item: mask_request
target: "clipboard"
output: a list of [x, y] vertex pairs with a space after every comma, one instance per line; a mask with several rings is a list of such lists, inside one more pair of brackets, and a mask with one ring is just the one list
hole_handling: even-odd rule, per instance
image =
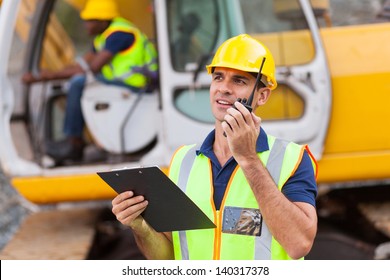
[[125, 191], [132, 191], [137, 195], [143, 195], [149, 203], [142, 215], [145, 220], [158, 232], [166, 232], [184, 230], [215, 228], [216, 226], [188, 196], [155, 165], [150, 167], [134, 168], [117, 170], [106, 172], [96, 172], [107, 184], [119, 194]]

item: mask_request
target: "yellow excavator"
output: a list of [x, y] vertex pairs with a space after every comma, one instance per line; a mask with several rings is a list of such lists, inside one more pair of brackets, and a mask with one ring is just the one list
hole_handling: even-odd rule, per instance
[[[89, 48], [91, 39], [86, 34], [78, 12], [86, 5], [84, 0], [4, 0], [1, 5], [0, 26], [0, 161], [3, 172], [10, 184], [37, 211], [30, 215], [0, 254], [2, 259], [69, 258], [104, 258], [99, 241], [104, 233], [113, 232], [106, 226], [111, 217], [105, 212], [115, 194], [95, 173], [126, 167], [157, 165], [166, 172], [172, 154], [180, 145], [200, 142], [214, 126], [208, 102], [210, 79], [205, 68], [219, 44], [237, 34], [248, 33], [268, 46], [276, 60], [278, 86], [266, 107], [256, 112], [262, 119], [267, 132], [278, 137], [309, 145], [319, 166], [317, 207], [319, 219], [319, 231], [309, 259], [387, 259], [390, 255], [390, 132], [386, 128], [390, 119], [390, 21], [390, 2], [381, 0], [197, 0], [117, 0], [122, 15], [132, 21], [152, 39], [158, 51], [159, 87], [150, 95], [137, 95], [93, 81], [87, 86], [81, 103], [86, 122], [85, 137], [88, 141], [87, 152], [83, 161], [57, 165], [47, 153], [48, 146], [63, 139], [62, 128], [67, 81], [48, 81], [28, 86], [21, 84], [21, 76], [26, 72], [38, 73], [43, 69], [55, 70], [72, 63]], [[46, 250], [34, 248], [41, 238], [52, 241]], [[65, 239], [64, 248], [58, 249], [57, 236]], [[79, 240], [71, 239], [75, 232], [80, 236]], [[38, 228], [31, 234], [31, 227]]]

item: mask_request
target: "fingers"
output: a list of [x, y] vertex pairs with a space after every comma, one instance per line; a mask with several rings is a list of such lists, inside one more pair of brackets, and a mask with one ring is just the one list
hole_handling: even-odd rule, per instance
[[225, 132], [232, 132], [238, 129], [239, 127], [239, 125], [236, 119], [233, 115], [227, 114], [224, 118], [225, 121], [222, 123], [222, 127], [223, 127]]
[[123, 192], [119, 194], [112, 200], [112, 204], [113, 206], [117, 204], [119, 204], [123, 201], [129, 198], [134, 196], [134, 193], [131, 191], [125, 191], [127, 192]]
[[236, 111], [239, 111], [241, 115], [247, 124], [251, 119], [251, 113], [244, 105], [239, 102], [235, 102], [234, 105], [236, 107]]
[[149, 202], [145, 200], [143, 196], [135, 196], [132, 191], [122, 193], [115, 197], [112, 201], [112, 211], [116, 217], [118, 221], [125, 225], [131, 226], [131, 225], [140, 215], [146, 208]]
[[227, 113], [224, 118], [225, 123], [223, 121], [222, 126], [225, 132], [229, 132], [236, 131], [240, 128], [247, 126], [251, 127], [254, 123], [251, 112], [243, 105], [238, 102], [233, 103], [237, 107], [235, 108], [231, 108], [227, 109]]

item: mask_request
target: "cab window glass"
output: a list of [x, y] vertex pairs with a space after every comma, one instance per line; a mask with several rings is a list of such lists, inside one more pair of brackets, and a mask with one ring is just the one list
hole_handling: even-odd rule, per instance
[[82, 55], [86, 52], [91, 49], [92, 45], [92, 37], [88, 35], [88, 34], [84, 25], [84, 21], [80, 18], [78, 7], [71, 4], [75, 1], [64, 0], [60, 0], [62, 1], [57, 1], [54, 10], [54, 17], [56, 17], [66, 33], [70, 40], [72, 41], [77, 55]]
[[185, 71], [192, 71], [196, 68], [198, 63], [202, 56], [211, 52], [215, 44], [214, 39], [216, 36], [218, 26], [217, 22], [218, 18], [218, 10], [217, 1], [211, 0], [200, 0], [196, 1], [190, 0], [171, 0], [167, 2], [168, 17], [169, 39], [171, 54], [172, 65], [175, 70], [180, 72]]
[[43, 42], [43, 50], [41, 56], [40, 68], [58, 70], [69, 64], [71, 64], [75, 57], [83, 54], [89, 48], [91, 48], [91, 39], [87, 34], [83, 22], [79, 16], [79, 11], [73, 6], [63, 1], [56, 1], [54, 9], [50, 16], [48, 25], [47, 25]]
[[181, 89], [175, 90], [175, 105], [181, 113], [191, 118], [203, 123], [214, 123], [214, 118], [212, 114], [211, 109], [209, 93], [209, 88], [200, 88], [195, 90]]
[[314, 58], [315, 52], [311, 36], [306, 19], [300, 6], [299, 1], [295, 0], [276, 0], [272, 1], [260, 0], [240, 0], [245, 26], [246, 32], [263, 42], [270, 50], [274, 56], [276, 65], [280, 66], [284, 66], [309, 63]]
[[331, 26], [344, 26], [366, 24], [370, 24], [389, 21], [390, 17], [390, 1], [386, 0], [329, 0], [330, 4], [329, 15], [330, 13]]

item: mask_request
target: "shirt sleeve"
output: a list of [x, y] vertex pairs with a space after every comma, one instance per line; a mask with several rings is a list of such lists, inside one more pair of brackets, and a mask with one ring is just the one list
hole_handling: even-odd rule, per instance
[[316, 206], [315, 202], [317, 194], [317, 186], [314, 171], [310, 157], [306, 150], [302, 156], [302, 160], [293, 176], [290, 177], [282, 188], [282, 192], [290, 201], [295, 202], [305, 202], [310, 204]]
[[121, 51], [125, 50], [133, 45], [135, 41], [135, 37], [133, 33], [130, 33], [119, 31], [115, 32], [114, 32], [107, 37], [104, 49], [109, 51], [110, 52], [114, 55]]

